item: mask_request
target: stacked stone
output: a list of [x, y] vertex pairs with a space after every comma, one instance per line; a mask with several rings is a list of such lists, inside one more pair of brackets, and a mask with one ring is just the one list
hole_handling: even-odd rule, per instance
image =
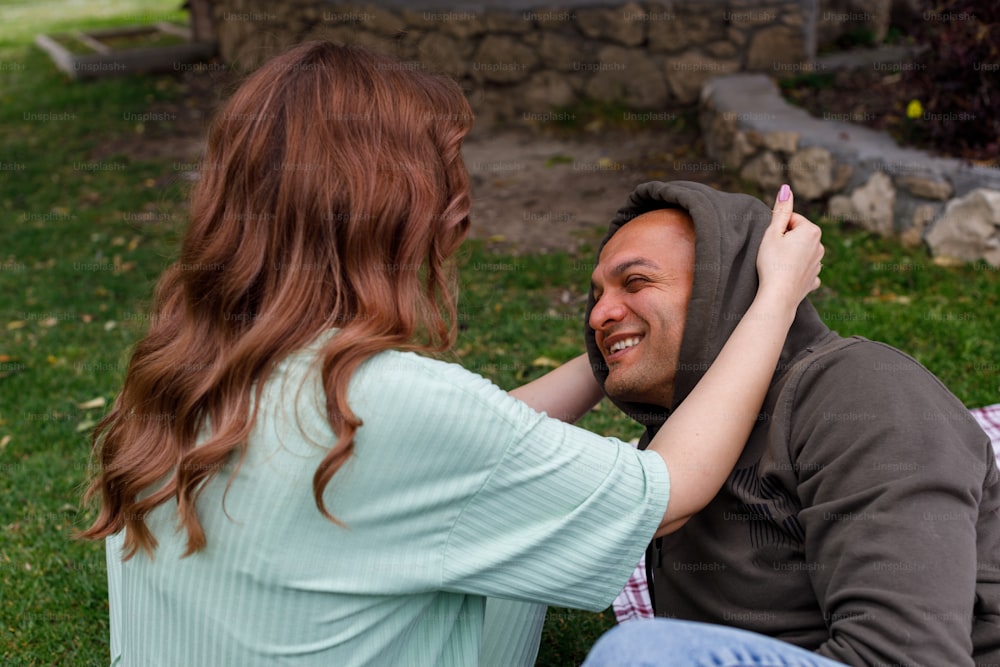
[[492, 9], [476, 12], [454, 9], [430, 11], [325, 3], [320, 0], [297, 0], [273, 4], [262, 0], [226, 0], [213, 5], [222, 58], [244, 69], [252, 68], [271, 55], [296, 42], [313, 39], [370, 45], [418, 66], [448, 73], [462, 83], [478, 115], [507, 119], [550, 117], [552, 111], [585, 100], [611, 101], [637, 113], [694, 104], [705, 81], [719, 74], [748, 70], [789, 74], [807, 68], [811, 25], [803, 13], [805, 4], [792, 0], [739, 0], [674, 2], [670, 4], [628, 2], [612, 7], [553, 8], [516, 11]]
[[772, 80], [760, 75], [741, 74], [714, 79], [704, 89], [699, 116], [707, 154], [746, 180], [760, 185], [765, 191], [774, 191], [784, 182], [790, 183], [799, 200], [826, 200], [828, 214], [838, 220], [849, 221], [885, 236], [897, 236], [908, 245], [927, 243], [934, 256], [972, 262], [981, 261], [1000, 267], [1000, 169], [933, 156], [923, 151], [897, 146], [888, 135], [846, 122], [814, 118], [800, 108], [787, 105]]

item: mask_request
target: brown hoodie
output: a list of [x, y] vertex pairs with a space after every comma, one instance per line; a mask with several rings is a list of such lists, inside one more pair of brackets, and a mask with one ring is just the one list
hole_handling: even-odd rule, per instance
[[[989, 441], [961, 403], [927, 370], [895, 348], [858, 337], [843, 338], [823, 324], [810, 302], [803, 301], [796, 315], [760, 415], [737, 466], [716, 498], [680, 530], [658, 541], [650, 551], [656, 615], [736, 626], [766, 634], [854, 666], [899, 665], [946, 667], [1000, 665], [1000, 479]], [[696, 263], [672, 406], [616, 403], [648, 429], [643, 445], [704, 374], [753, 300], [757, 288], [756, 253], [771, 210], [757, 199], [688, 182], [640, 184], [616, 216], [602, 245], [625, 223], [646, 211], [669, 207], [685, 209], [693, 217], [696, 233]], [[598, 380], [603, 384], [608, 372], [588, 325], [586, 343]]]

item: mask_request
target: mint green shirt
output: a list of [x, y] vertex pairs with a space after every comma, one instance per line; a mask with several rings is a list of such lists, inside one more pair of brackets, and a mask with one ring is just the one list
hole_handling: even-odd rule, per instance
[[317, 465], [336, 438], [327, 420], [315, 349], [308, 348], [281, 363], [265, 388], [245, 460], [235, 477], [230, 464], [206, 486], [196, 506], [208, 541], [205, 549], [182, 560], [186, 533], [176, 530], [175, 503], [163, 503], [146, 520], [159, 544], [152, 561], [141, 552], [124, 564], [120, 559], [122, 534], [107, 538], [112, 663], [129, 667], [184, 666], [330, 665], [494, 667], [499, 657], [481, 654], [486, 596], [596, 610], [606, 608], [622, 588], [662, 518], [668, 500], [669, 478], [662, 458], [536, 413], [485, 379], [454, 365], [408, 353], [384, 352], [365, 362], [350, 381], [349, 404], [363, 421], [352, 457], [335, 475], [325, 491], [326, 507], [347, 527], [339, 527], [320, 515], [313, 500], [312, 481]]

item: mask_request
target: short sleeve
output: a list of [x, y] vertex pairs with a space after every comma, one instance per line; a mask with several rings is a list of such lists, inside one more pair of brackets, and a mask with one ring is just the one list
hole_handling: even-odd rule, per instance
[[509, 397], [496, 408], [509, 411], [511, 422], [527, 424], [511, 442], [484, 486], [470, 499], [448, 537], [442, 574], [443, 588], [491, 596], [540, 601], [555, 605], [598, 610], [606, 608], [620, 591], [663, 518], [669, 492], [669, 476], [663, 459], [655, 452], [639, 451], [620, 441], [601, 437], [551, 418], [530, 419], [536, 412]]

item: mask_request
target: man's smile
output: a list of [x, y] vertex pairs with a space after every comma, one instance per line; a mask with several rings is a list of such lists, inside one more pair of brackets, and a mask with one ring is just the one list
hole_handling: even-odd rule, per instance
[[641, 342], [644, 336], [639, 334], [616, 334], [609, 337], [604, 341], [605, 357], [607, 362], [616, 361], [626, 355], [630, 350]]

